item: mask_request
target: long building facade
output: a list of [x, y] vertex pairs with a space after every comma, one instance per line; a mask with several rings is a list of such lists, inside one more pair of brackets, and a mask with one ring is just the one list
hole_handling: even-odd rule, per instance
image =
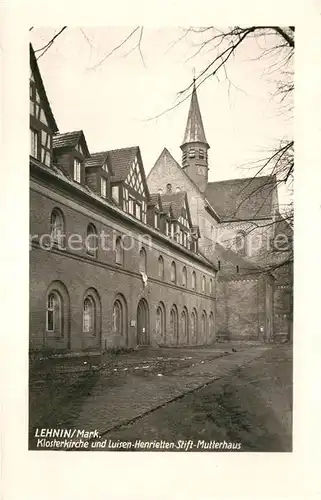
[[30, 133], [31, 137], [30, 170], [30, 350], [97, 351], [115, 347], [198, 345], [213, 343], [215, 336], [216, 267], [198, 249], [199, 229], [193, 226], [186, 192], [162, 196], [149, 192], [139, 147], [90, 154], [82, 131], [60, 134], [48, 101], [37, 63], [31, 47], [30, 110]]
[[[206, 139], [196, 91], [194, 86], [182, 147], [182, 166], [177, 162], [165, 148], [146, 178], [141, 152], [139, 146], [91, 153], [83, 131], [60, 133], [53, 114], [34, 53], [30, 48], [30, 349], [68, 352], [97, 351], [113, 348], [132, 348], [138, 346], [199, 346], [211, 344], [219, 339], [253, 340], [268, 342], [287, 331], [290, 312], [285, 293], [276, 290], [277, 277], [265, 269], [259, 258], [259, 251], [249, 253], [243, 246], [238, 248], [239, 239], [252, 224], [257, 232], [266, 227], [265, 220], [274, 220], [278, 211], [275, 185], [264, 212], [257, 211], [261, 198], [250, 193], [250, 202], [243, 203], [241, 214], [235, 212], [236, 182], [229, 181], [228, 187], [208, 182], [208, 152], [210, 147]], [[278, 321], [275, 315], [275, 297], [277, 297]]]

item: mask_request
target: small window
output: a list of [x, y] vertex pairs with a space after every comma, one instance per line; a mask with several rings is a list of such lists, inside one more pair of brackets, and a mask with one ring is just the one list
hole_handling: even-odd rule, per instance
[[235, 241], [235, 248], [236, 252], [243, 256], [245, 256], [247, 253], [247, 245], [246, 234], [244, 231], [240, 231], [236, 234]]
[[204, 149], [200, 148], [199, 149], [199, 159], [203, 159], [205, 158]]
[[185, 265], [183, 268], [182, 275], [182, 286], [185, 287], [187, 286], [187, 273]]
[[141, 220], [142, 216], [142, 207], [140, 203], [136, 202], [136, 218], [140, 220]]
[[218, 260], [218, 270], [222, 269], [221, 268], [221, 262], [222, 261]]
[[140, 251], [139, 258], [139, 271], [142, 273], [146, 274], [147, 270], [147, 257], [146, 252], [144, 248], [143, 247]]
[[165, 232], [168, 237], [169, 235], [169, 230], [170, 226], [168, 221], [166, 221], [165, 226]]
[[108, 197], [107, 196], [107, 181], [106, 179], [102, 177], [101, 180], [101, 196], [104, 198]]
[[74, 181], [78, 182], [79, 184], [81, 181], [81, 163], [76, 157], [74, 160]]
[[159, 216], [158, 212], [155, 212], [154, 215], [154, 227], [157, 229], [159, 229]]
[[189, 156], [188, 154], [189, 158], [195, 158], [195, 149], [190, 149], [189, 152]]
[[122, 265], [123, 263], [123, 252], [122, 239], [119, 235], [119, 237], [117, 237], [115, 245], [115, 258], [116, 264]]
[[119, 186], [113, 186], [112, 189], [112, 197], [118, 204], [119, 202]]
[[172, 192], [172, 186], [169, 182], [169, 184], [167, 184], [166, 189], [167, 194], [171, 194]]
[[181, 190], [181, 188], [180, 187], [176, 187], [176, 192], [180, 192]]
[[196, 274], [194, 270], [192, 273], [192, 289], [195, 290], [196, 290]]
[[132, 215], [134, 215], [134, 206], [135, 202], [134, 198], [130, 197], [129, 198], [129, 213]]
[[89, 224], [87, 230], [86, 244], [87, 254], [88, 254], [94, 257], [97, 257], [98, 247], [98, 237], [96, 229], [94, 225], [93, 224]]
[[209, 284], [209, 289], [210, 295], [213, 295], [213, 281], [211, 278]]
[[164, 260], [162, 256], [160, 256], [158, 260], [158, 277], [163, 280], [164, 278]]
[[239, 273], [239, 267], [237, 264], [236, 269], [236, 273]]
[[30, 155], [34, 157], [35, 158], [39, 158], [39, 134], [36, 130], [31, 128], [30, 131]]
[[171, 264], [171, 282], [176, 283], [176, 265], [174, 261]]
[[51, 228], [51, 239], [52, 243], [59, 246], [60, 247], [62, 247], [64, 242], [64, 220], [62, 212], [57, 208], [56, 208], [52, 211], [51, 216], [51, 221], [50, 219]]
[[202, 278], [202, 293], [205, 293], [206, 289], [206, 280], [204, 275]]

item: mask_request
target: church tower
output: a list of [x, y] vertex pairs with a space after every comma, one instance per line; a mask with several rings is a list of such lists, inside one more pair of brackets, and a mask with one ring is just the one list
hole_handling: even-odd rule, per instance
[[201, 115], [196, 90], [195, 81], [194, 79], [194, 84], [184, 137], [182, 145], [180, 146], [182, 150], [182, 167], [187, 174], [199, 188], [202, 193], [204, 193], [206, 189], [208, 181], [208, 153], [209, 145], [206, 139]]

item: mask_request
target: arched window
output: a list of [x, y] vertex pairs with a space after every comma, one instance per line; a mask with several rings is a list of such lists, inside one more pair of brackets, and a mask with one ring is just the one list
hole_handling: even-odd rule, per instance
[[69, 322], [70, 310], [70, 302], [67, 287], [59, 280], [51, 282], [44, 296], [44, 309], [43, 326], [44, 332], [43, 341], [43, 345], [50, 348], [66, 349], [70, 348], [70, 326]]
[[194, 270], [192, 273], [192, 289], [195, 290], [196, 290], [196, 274]]
[[187, 286], [187, 271], [185, 266], [184, 265], [182, 272], [182, 286], [185, 287]]
[[186, 308], [184, 308], [181, 315], [181, 343], [184, 344], [188, 344], [189, 339], [188, 324], [188, 312]]
[[213, 312], [210, 312], [209, 319], [209, 331], [208, 329], [209, 337], [210, 339], [214, 339], [215, 335], [214, 328], [214, 316]]
[[86, 245], [87, 254], [88, 254], [94, 257], [97, 257], [98, 247], [98, 238], [97, 231], [94, 225], [93, 224], [89, 224], [87, 228]]
[[127, 305], [124, 297], [120, 294], [116, 296], [113, 307], [112, 325], [113, 331], [113, 335], [123, 337], [125, 340], [126, 345], [127, 343]]
[[96, 313], [95, 302], [92, 296], [88, 295], [84, 300], [83, 305], [83, 332], [86, 333], [95, 334], [96, 330]]
[[169, 182], [169, 184], [167, 184], [166, 189], [167, 194], [171, 194], [172, 192], [172, 186]]
[[209, 291], [210, 295], [213, 295], [213, 281], [214, 280], [210, 279], [209, 284]]
[[247, 255], [247, 242], [246, 233], [243, 231], [238, 231], [235, 238], [235, 249], [237, 253], [244, 256]]
[[178, 316], [177, 309], [176, 305], [173, 305], [173, 306], [170, 313], [170, 324], [171, 340], [175, 342], [176, 344], [178, 341]]
[[162, 256], [159, 256], [158, 261], [158, 275], [159, 279], [163, 280], [164, 278], [164, 260]]
[[116, 264], [122, 265], [123, 263], [123, 253], [122, 240], [120, 236], [118, 236], [115, 243], [115, 258]]
[[197, 344], [197, 313], [195, 309], [193, 309], [191, 316], [191, 343], [194, 344], [194, 343]]
[[202, 343], [206, 343], [207, 339], [207, 316], [205, 311], [202, 312], [201, 323], [201, 341]]
[[176, 283], [176, 265], [174, 261], [171, 264], [171, 282]]
[[56, 334], [61, 335], [63, 330], [62, 326], [63, 312], [62, 296], [55, 290], [53, 290], [48, 294], [47, 299], [46, 324], [46, 328], [47, 332], [55, 333]]
[[118, 335], [123, 336], [124, 332], [124, 315], [122, 303], [121, 304], [120, 300], [116, 300], [114, 304], [113, 311], [113, 331], [115, 335]]
[[51, 237], [52, 243], [57, 245], [59, 246], [63, 246], [64, 239], [65, 227], [63, 213], [57, 207], [52, 210], [50, 222], [51, 224]]
[[90, 336], [97, 336], [97, 340], [101, 330], [101, 305], [100, 298], [97, 292], [94, 288], [91, 288], [86, 291], [83, 301], [83, 333]]
[[202, 293], [205, 293], [206, 289], [206, 280], [205, 276], [202, 276]]
[[180, 192], [181, 190], [181, 188], [177, 186], [176, 188], [176, 192]]
[[143, 273], [147, 274], [147, 257], [146, 252], [144, 248], [141, 248], [139, 256], [139, 270], [142, 274]]
[[166, 325], [165, 316], [165, 308], [164, 303], [160, 302], [157, 307], [156, 312], [156, 334], [157, 340], [163, 343], [165, 339], [165, 323]]

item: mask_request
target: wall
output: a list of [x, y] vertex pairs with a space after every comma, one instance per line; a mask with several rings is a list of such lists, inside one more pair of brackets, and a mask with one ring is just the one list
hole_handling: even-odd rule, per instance
[[[34, 236], [30, 259], [30, 349], [40, 349], [44, 346], [75, 350], [76, 351], [88, 348], [96, 349], [120, 346], [135, 347], [137, 342], [137, 306], [140, 299], [145, 297], [149, 308], [149, 319], [151, 344], [177, 345], [177, 340], [169, 337], [169, 319], [171, 306], [176, 303], [179, 319], [184, 307], [187, 307], [189, 319], [193, 308], [197, 309], [199, 324], [201, 311], [205, 310], [208, 316], [212, 311], [215, 317], [215, 275], [213, 270], [175, 248], [163, 238], [164, 241], [153, 239], [149, 241], [143, 233], [139, 233], [131, 222], [127, 224], [104, 211], [100, 212], [60, 191], [37, 180], [31, 182], [30, 207], [30, 232]], [[116, 265], [114, 249], [104, 250], [99, 247], [97, 259], [87, 255], [84, 247], [77, 250], [42, 249], [39, 245], [39, 236], [50, 233], [50, 214], [54, 207], [60, 208], [65, 216], [66, 238], [73, 234], [79, 234], [85, 237], [88, 223], [94, 223], [99, 234], [103, 229], [107, 235], [121, 234], [132, 235], [134, 243], [131, 250], [124, 252], [124, 261], [122, 266]], [[53, 281], [59, 282], [67, 291], [70, 312], [66, 326], [67, 332], [65, 339], [47, 339], [45, 320], [46, 296], [48, 288]], [[101, 324], [96, 337], [85, 336], [82, 331], [82, 316], [83, 298], [88, 288], [94, 288], [101, 300]], [[120, 293], [127, 304], [127, 336], [118, 338], [113, 335], [112, 320], [113, 303]], [[166, 335], [162, 338], [156, 338], [156, 309], [160, 301], [164, 303], [166, 314]], [[139, 253], [142, 243], [147, 253], [147, 287], [143, 286], [142, 278], [138, 271]], [[206, 276], [207, 288], [205, 294], [200, 293], [200, 287], [196, 293], [191, 288], [192, 269], [196, 271], [199, 288], [202, 275]], [[208, 332], [207, 338], [190, 339], [191, 343], [203, 344], [212, 342], [214, 338], [215, 320], [213, 332]], [[176, 263], [177, 273], [177, 284], [170, 283], [170, 266], [173, 259]], [[161, 254], [164, 259], [164, 281], [158, 278], [158, 258]], [[187, 267], [187, 289], [182, 287], [181, 279], [183, 266]], [[209, 279], [214, 281], [213, 294], [209, 293]], [[179, 338], [179, 344], [186, 343], [186, 339]]]

